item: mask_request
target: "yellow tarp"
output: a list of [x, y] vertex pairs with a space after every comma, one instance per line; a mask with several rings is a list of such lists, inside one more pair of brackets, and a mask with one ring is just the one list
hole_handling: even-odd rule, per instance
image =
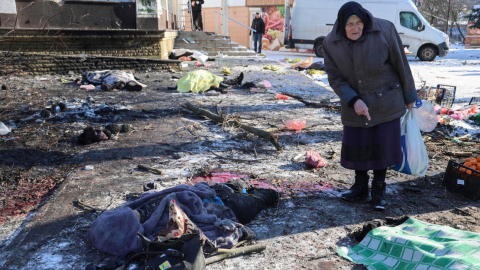
[[182, 92], [188, 92], [190, 91], [194, 93], [203, 93], [211, 87], [219, 87], [220, 82], [222, 82], [223, 78], [215, 75], [208, 71], [204, 70], [196, 70], [191, 72], [190, 72], [185, 76], [178, 80], [177, 85], [177, 91]]

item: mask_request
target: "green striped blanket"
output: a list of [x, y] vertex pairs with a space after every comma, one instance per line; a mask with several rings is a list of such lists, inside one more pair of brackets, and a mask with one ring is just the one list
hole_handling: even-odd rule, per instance
[[365, 265], [369, 269], [373, 270], [390, 269], [434, 270], [453, 269], [457, 270], [468, 269], [480, 269], [480, 234], [466, 231], [457, 230], [447, 226], [434, 225], [411, 218], [399, 226], [393, 227], [382, 226], [371, 231], [367, 235], [359, 244], [354, 247], [341, 247], [336, 250], [338, 254], [356, 263]]

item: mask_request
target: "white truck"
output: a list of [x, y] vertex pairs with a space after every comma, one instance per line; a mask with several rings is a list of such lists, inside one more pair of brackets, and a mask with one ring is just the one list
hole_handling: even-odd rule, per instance
[[[421, 14], [411, 0], [357, 0], [362, 6], [373, 14], [373, 16], [391, 21], [395, 25], [396, 29], [400, 36], [404, 45], [410, 51], [412, 56], [417, 56], [423, 61], [433, 61], [437, 55], [441, 57], [446, 56], [449, 51], [449, 39], [447, 35], [439, 30], [431, 26]], [[336, 20], [339, 9], [348, 0], [295, 0], [293, 7], [292, 17], [291, 22], [288, 28], [289, 32], [287, 48], [313, 49], [315, 53], [318, 57], [323, 57], [323, 40], [332, 29]]]

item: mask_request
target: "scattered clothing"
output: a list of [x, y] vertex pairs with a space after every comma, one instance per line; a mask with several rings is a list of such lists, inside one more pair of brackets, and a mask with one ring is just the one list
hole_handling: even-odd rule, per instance
[[190, 72], [185, 76], [178, 80], [177, 85], [177, 91], [181, 92], [185, 92], [202, 93], [206, 91], [212, 87], [219, 87], [221, 82], [223, 81], [223, 78], [205, 70], [197, 70]]
[[110, 70], [106, 70], [102, 71], [86, 72], [82, 74], [85, 80], [92, 84], [97, 85], [101, 85], [102, 90], [107, 91], [111, 91], [115, 89], [125, 89], [129, 91], [139, 91], [148, 86], [137, 81], [132, 71]]
[[306, 164], [314, 168], [322, 168], [326, 166], [327, 166], [327, 162], [324, 158], [320, 156], [320, 154], [314, 151], [307, 151], [306, 154]]
[[83, 132], [79, 137], [78, 140], [80, 144], [85, 145], [93, 143], [111, 139], [111, 133], [110, 131], [105, 129], [103, 130], [97, 130], [92, 127], [92, 126], [88, 126], [90, 127], [85, 128]]
[[204, 203], [215, 203], [219, 204], [224, 205], [224, 204], [221, 199], [217, 196], [213, 196], [213, 197], [206, 198], [201, 201]]
[[105, 128], [111, 132], [113, 134], [130, 132], [131, 131], [135, 129], [129, 124], [110, 124], [105, 127]]
[[413, 218], [410, 218], [403, 223], [395, 227], [382, 226], [370, 231], [360, 243], [354, 247], [341, 247], [335, 251], [343, 257], [356, 263], [365, 265], [369, 269], [379, 270], [396, 269], [478, 269], [480, 263], [477, 255], [480, 251], [480, 234], [472, 232], [459, 230], [446, 226], [430, 224]]
[[[94, 247], [114, 255], [124, 256], [130, 252], [142, 252], [142, 240], [137, 236], [137, 232], [152, 240], [159, 236], [166, 236], [168, 230], [174, 234], [175, 226], [168, 226], [175, 224], [169, 223], [171, 219], [170, 211], [171, 201], [174, 200], [177, 206], [188, 219], [194, 223], [213, 244], [217, 248], [230, 248], [242, 239], [250, 235], [245, 226], [234, 231], [224, 231], [213, 225], [219, 220], [217, 216], [208, 213], [202, 202], [203, 199], [215, 196], [215, 190], [209, 187], [207, 183], [202, 182], [193, 186], [181, 185], [161, 191], [143, 193], [141, 198], [126, 204], [120, 208], [112, 211], [105, 211], [93, 222], [88, 233], [90, 241]], [[140, 214], [137, 218], [136, 211]]]
[[203, 64], [204, 63], [208, 60], [210, 60], [207, 55], [207, 54], [196, 50], [182, 49], [174, 49], [171, 54], [169, 58], [174, 59], [179, 59], [179, 61], [181, 57], [188, 57], [192, 59], [192, 60], [196, 60]]
[[210, 72], [205, 70], [196, 70], [191, 72], [190, 72], [185, 76], [178, 80], [176, 90], [180, 92], [184, 92], [203, 93], [209, 90], [215, 90], [221, 92], [227, 92], [223, 89], [236, 85], [241, 85], [243, 78], [243, 72], [237, 78], [233, 79], [225, 79]]
[[[252, 188], [246, 189], [247, 193], [245, 194], [242, 192], [244, 188], [233, 183], [231, 184], [217, 184], [212, 187], [227, 207], [231, 208], [237, 217], [240, 223], [246, 224], [253, 220], [258, 213], [277, 202], [279, 198], [279, 193], [271, 189], [254, 189]], [[243, 180], [235, 180], [239, 182]]]

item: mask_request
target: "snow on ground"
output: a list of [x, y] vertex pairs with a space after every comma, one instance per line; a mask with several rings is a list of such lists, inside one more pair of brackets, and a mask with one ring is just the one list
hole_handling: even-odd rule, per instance
[[[423, 85], [436, 88], [438, 84], [456, 86], [456, 99], [453, 108], [460, 108], [468, 104], [472, 97], [480, 97], [480, 49], [467, 49], [463, 46], [451, 46], [449, 54], [445, 57], [437, 57], [433, 62], [424, 62], [412, 56], [407, 57], [414, 77], [417, 89], [420, 89]], [[269, 51], [265, 52], [267, 58], [280, 61], [286, 58], [294, 59], [299, 58], [304, 59], [308, 57], [313, 57], [313, 62], [323, 61], [323, 58], [316, 57], [314, 54], [304, 53]], [[468, 133], [473, 134], [480, 132], [479, 127], [466, 122], [454, 120], [450, 123], [459, 128], [451, 135], [460, 136]], [[313, 80], [318, 84], [331, 90], [326, 74], [320, 75], [317, 74], [312, 76]], [[287, 68], [292, 64], [284, 63]]]
[[[467, 49], [463, 46], [450, 46], [450, 52], [447, 56], [442, 58], [438, 57], [432, 62], [425, 62], [421, 61], [417, 58], [410, 56], [408, 58], [416, 84], [417, 89], [421, 88], [424, 80], [426, 85], [435, 87], [439, 84], [450, 85], [457, 87], [456, 97], [457, 101], [470, 101], [470, 97], [480, 97], [480, 49]], [[322, 61], [323, 63], [323, 58], [316, 57], [314, 54], [304, 53], [285, 52], [273, 51], [265, 51], [266, 57], [275, 60], [281, 60], [287, 57], [292, 59], [299, 58], [304, 59], [308, 57], [313, 57], [313, 62]], [[328, 86], [328, 81], [325, 74], [322, 76], [316, 75], [315, 79]]]

